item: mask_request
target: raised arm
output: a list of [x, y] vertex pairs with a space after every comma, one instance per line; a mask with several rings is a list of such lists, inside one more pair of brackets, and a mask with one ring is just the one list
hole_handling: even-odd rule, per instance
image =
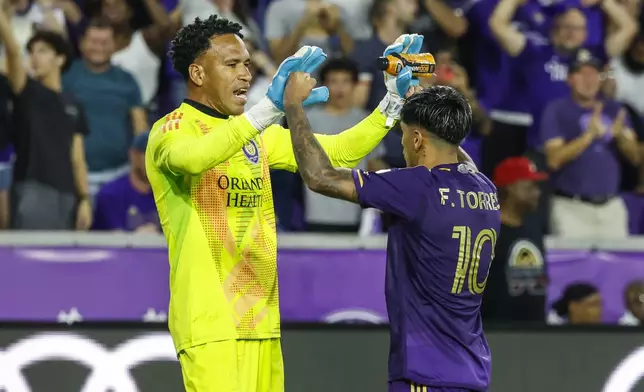
[[23, 62], [22, 52], [12, 30], [12, 27], [7, 9], [5, 8], [4, 5], [0, 7], [0, 42], [4, 45], [7, 67], [7, 77], [13, 92], [18, 93], [22, 92], [27, 82], [27, 73], [24, 67]]
[[[301, 176], [306, 184], [313, 191], [331, 197], [341, 199], [360, 204], [364, 207], [370, 207], [394, 214], [407, 220], [413, 220], [422, 203], [427, 198], [422, 193], [410, 191], [408, 184], [413, 184], [417, 179], [413, 179], [413, 172], [416, 168], [370, 173], [357, 170], [337, 169], [333, 167], [331, 161], [312, 132], [301, 103], [315, 83], [307, 74], [298, 73], [291, 75], [285, 96], [287, 102], [285, 106], [286, 116], [292, 126], [291, 131], [292, 145]], [[421, 172], [428, 172], [424, 168]], [[417, 89], [412, 89], [413, 94]]]
[[[329, 158], [333, 167], [353, 168], [377, 146], [390, 129], [386, 124], [387, 118], [377, 109], [355, 126], [335, 135], [326, 135], [314, 134], [315, 138]], [[262, 136], [265, 150], [268, 155], [269, 165], [273, 168], [294, 172], [298, 170], [298, 163], [294, 154], [291, 138], [293, 123], [289, 120], [290, 131], [280, 126], [274, 126], [267, 129]]]
[[622, 55], [629, 46], [638, 29], [637, 23], [634, 17], [629, 14], [627, 8], [615, 0], [605, 0], [601, 2], [601, 6], [609, 21], [612, 27], [607, 34], [605, 41], [605, 48], [606, 54], [610, 57], [617, 57]]
[[331, 161], [312, 131], [302, 106], [302, 102], [306, 97], [315, 84], [315, 80], [304, 73], [294, 73], [290, 77], [285, 97], [285, 110], [287, 119], [291, 128], [290, 132], [294, 157], [300, 173], [306, 185], [313, 191], [328, 196], [353, 202], [358, 202], [357, 193], [352, 174], [350, 170], [334, 168]]
[[179, 113], [175, 112], [167, 117], [165, 122], [158, 122], [150, 135], [149, 143], [146, 153], [158, 169], [176, 174], [198, 175], [224, 162], [230, 158], [259, 133], [244, 115], [232, 118], [220, 126], [211, 130], [205, 135], [201, 136], [201, 130], [197, 129], [194, 124], [179, 120]]
[[518, 30], [512, 24], [512, 20], [517, 10], [524, 0], [500, 0], [495, 9], [489, 21], [489, 27], [503, 49], [509, 54], [514, 57], [518, 56], [524, 50], [526, 43], [526, 36]]

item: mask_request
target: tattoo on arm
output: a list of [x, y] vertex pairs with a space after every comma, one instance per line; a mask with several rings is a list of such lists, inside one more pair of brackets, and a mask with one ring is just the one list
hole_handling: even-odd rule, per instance
[[290, 130], [294, 154], [301, 176], [309, 188], [315, 192], [331, 197], [357, 202], [358, 198], [351, 171], [346, 169], [337, 169], [333, 167], [329, 158], [314, 135], [307, 118], [301, 106], [286, 106], [285, 111]]

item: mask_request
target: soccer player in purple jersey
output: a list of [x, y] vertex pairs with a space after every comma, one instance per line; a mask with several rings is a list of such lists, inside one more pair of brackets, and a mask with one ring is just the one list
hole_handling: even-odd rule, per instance
[[491, 362], [489, 347], [482, 329], [480, 307], [500, 223], [499, 206], [496, 189], [490, 180], [480, 173], [459, 145], [469, 132], [472, 120], [471, 108], [466, 99], [452, 87], [434, 86], [408, 96], [401, 111], [402, 145], [407, 168], [375, 172], [353, 171], [333, 168], [328, 158], [314, 137], [301, 104], [315, 85], [315, 80], [305, 73], [293, 73], [290, 77], [285, 94], [285, 112], [291, 131], [292, 144], [301, 176], [310, 189], [321, 194], [350, 201], [391, 213], [397, 217], [390, 229], [387, 249], [386, 296], [390, 325], [389, 392], [446, 392], [487, 391], [490, 382]]

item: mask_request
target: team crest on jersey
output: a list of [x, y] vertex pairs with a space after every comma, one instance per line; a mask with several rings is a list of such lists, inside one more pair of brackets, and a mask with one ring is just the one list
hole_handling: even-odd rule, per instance
[[242, 150], [244, 154], [249, 161], [254, 164], [257, 164], [259, 161], [259, 150], [257, 145], [255, 141], [251, 140], [248, 144], [243, 147]]

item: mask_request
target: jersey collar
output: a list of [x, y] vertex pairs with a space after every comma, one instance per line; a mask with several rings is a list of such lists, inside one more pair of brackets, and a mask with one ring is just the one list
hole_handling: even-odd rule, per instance
[[225, 115], [210, 107], [196, 101], [189, 99], [184, 99], [183, 102], [184, 103], [209, 116], [222, 119], [226, 119], [230, 116]]

